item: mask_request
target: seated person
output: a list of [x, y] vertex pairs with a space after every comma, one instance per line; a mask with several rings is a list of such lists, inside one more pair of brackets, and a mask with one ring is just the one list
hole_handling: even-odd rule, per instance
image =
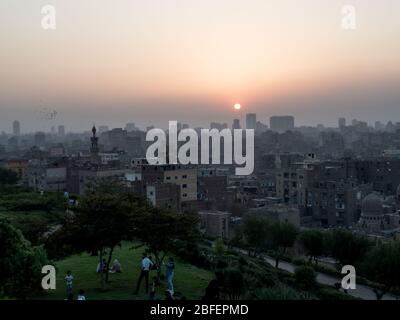
[[119, 261], [116, 258], [113, 263], [111, 268], [110, 269], [110, 273], [121, 273], [122, 271], [121, 265]]
[[107, 266], [106, 259], [103, 259], [101, 264], [100, 262], [99, 262], [96, 269], [96, 272], [99, 273], [102, 271], [105, 272], [107, 272]]

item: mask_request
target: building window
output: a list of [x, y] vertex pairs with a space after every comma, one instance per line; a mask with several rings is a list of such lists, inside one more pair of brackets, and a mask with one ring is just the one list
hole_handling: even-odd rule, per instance
[[182, 187], [183, 188], [187, 188], [187, 184], [183, 184]]

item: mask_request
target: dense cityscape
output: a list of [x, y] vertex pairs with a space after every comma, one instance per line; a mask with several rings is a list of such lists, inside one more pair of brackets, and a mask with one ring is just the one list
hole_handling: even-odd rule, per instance
[[280, 318], [292, 310], [298, 318], [301, 310], [320, 319], [328, 314], [351, 317], [338, 301], [348, 304], [360, 319], [359, 309], [378, 308], [371, 300], [400, 300], [400, 128], [399, 1], [355, 2], [300, 0], [261, 1], [229, 0], [80, 1], [2, 0], [0, 7], [1, 33], [0, 132], [0, 307], [10, 306], [14, 316], [18, 310], [42, 309], [50, 315], [49, 305], [67, 315], [83, 317], [82, 308], [95, 309], [108, 318], [120, 317], [124, 305], [132, 318], [217, 318], [221, 316], [241, 318], [272, 314], [275, 307]]
[[[348, 125], [345, 118], [339, 118], [337, 128], [325, 128], [322, 124], [315, 127], [295, 127], [295, 119], [291, 116], [273, 116], [268, 126], [258, 120], [255, 113], [247, 113], [244, 128], [255, 130], [255, 169], [251, 176], [235, 176], [230, 165], [178, 165], [148, 166], [145, 155], [149, 142], [146, 142], [146, 132], [129, 123], [123, 128], [110, 129], [104, 124], [82, 133], [65, 132], [64, 126], [52, 127], [51, 132], [21, 133], [21, 123], [16, 120], [12, 125], [13, 133], [2, 133], [0, 137], [1, 165], [17, 173], [20, 184], [38, 192], [65, 192], [73, 194], [84, 194], [86, 182], [95, 177], [117, 177], [127, 183], [136, 192], [147, 198], [154, 206], [185, 212], [192, 210], [200, 211], [205, 220], [215, 221], [206, 232], [213, 236], [231, 237], [235, 226], [244, 215], [270, 216], [283, 221], [289, 221], [299, 227], [345, 228], [376, 237], [394, 237], [400, 230], [400, 123], [390, 121], [386, 124], [377, 122], [371, 127], [365, 122], [353, 120]], [[231, 127], [226, 123], [213, 123], [209, 127], [220, 130]], [[240, 129], [242, 125], [239, 119], [234, 119], [231, 128]], [[189, 128], [188, 124], [178, 124], [178, 130]]]
[[[80, 133], [66, 132], [64, 126], [52, 127], [50, 132], [24, 133], [22, 124], [17, 120], [12, 123], [12, 133], [4, 133], [0, 136], [1, 150], [1, 167], [15, 176], [17, 185], [41, 196], [59, 194], [68, 200], [69, 208], [64, 215], [73, 212], [79, 198], [90, 194], [93, 182], [120, 183], [127, 192], [146, 200], [150, 206], [166, 212], [174, 212], [180, 215], [196, 215], [198, 222], [191, 226], [201, 233], [203, 241], [216, 241], [213, 246], [226, 246], [238, 254], [243, 249], [269, 260], [278, 268], [280, 259], [299, 263], [308, 255], [315, 260], [314, 270], [331, 275], [332, 279], [324, 280], [321, 284], [334, 286], [348, 295], [349, 291], [340, 287], [340, 268], [347, 264], [356, 265], [365, 254], [365, 248], [374, 244], [397, 242], [400, 226], [400, 122], [376, 123], [372, 127], [365, 122], [353, 120], [348, 124], [345, 118], [338, 118], [338, 127], [330, 128], [319, 125], [315, 127], [296, 127], [294, 116], [272, 116], [268, 125], [258, 121], [256, 113], [247, 113], [243, 125], [239, 119], [234, 119], [232, 124], [211, 122], [210, 129], [250, 129], [255, 131], [254, 170], [251, 175], [235, 175], [234, 165], [225, 165], [221, 154], [220, 164], [177, 164], [150, 165], [146, 159], [146, 150], [150, 144], [145, 135], [152, 127], [141, 130], [133, 123], [127, 123], [124, 128], [110, 128], [106, 125], [90, 126], [88, 131]], [[33, 242], [46, 243], [58, 229], [62, 220], [52, 219], [36, 223], [25, 217], [16, 225], [35, 233]], [[360, 287], [349, 295], [363, 299], [394, 299], [396, 284], [384, 286]], [[283, 245], [279, 243], [274, 254], [272, 242], [263, 238], [269, 234], [268, 223], [291, 226], [288, 230], [283, 229], [278, 232], [294, 232], [283, 252], [279, 253]], [[343, 249], [347, 253], [334, 253], [330, 247], [325, 248], [323, 237], [330, 237], [342, 245], [341, 241], [366, 243]], [[178, 133], [190, 126], [178, 122]], [[3, 209], [5, 215], [15, 221], [19, 219]], [[361, 283], [371, 285], [376, 278]], [[59, 242], [57, 251], [64, 247]], [[202, 128], [194, 128], [199, 134]], [[393, 275], [387, 272], [391, 282]], [[286, 266], [284, 270], [294, 272]]]

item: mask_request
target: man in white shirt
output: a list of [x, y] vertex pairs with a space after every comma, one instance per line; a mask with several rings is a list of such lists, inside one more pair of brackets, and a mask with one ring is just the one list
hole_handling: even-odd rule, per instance
[[138, 280], [136, 289], [135, 294], [138, 294], [140, 287], [142, 279], [145, 278], [145, 284], [146, 294], [148, 294], [149, 282], [149, 273], [153, 265], [153, 263], [147, 256], [147, 254], [143, 254], [142, 258], [141, 267], [141, 272], [139, 277]]

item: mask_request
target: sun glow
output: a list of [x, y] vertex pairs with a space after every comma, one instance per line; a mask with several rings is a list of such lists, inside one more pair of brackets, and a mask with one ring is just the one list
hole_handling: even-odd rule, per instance
[[234, 106], [235, 111], [236, 110], [240, 110], [241, 109], [241, 105], [238, 103], [237, 102]]

